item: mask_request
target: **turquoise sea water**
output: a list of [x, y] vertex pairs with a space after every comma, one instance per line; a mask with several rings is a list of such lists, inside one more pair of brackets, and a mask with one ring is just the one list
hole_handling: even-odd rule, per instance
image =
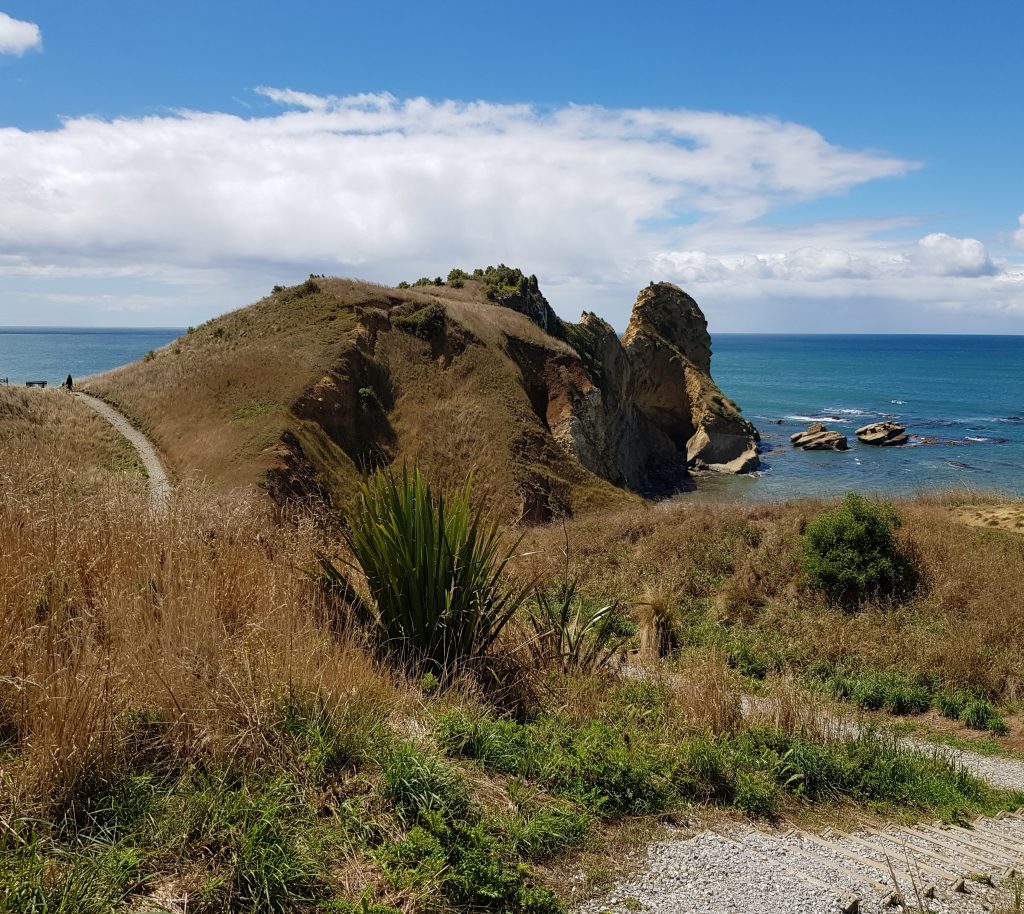
[[[762, 471], [748, 478], [704, 477], [697, 487], [709, 495], [724, 493], [743, 497], [779, 499], [798, 495], [837, 494], [852, 490], [898, 495], [954, 487], [992, 489], [1024, 496], [1024, 336], [863, 336], [717, 334], [713, 340], [712, 372], [717, 382], [760, 430], [764, 446]], [[171, 341], [182, 332], [174, 329], [0, 329], [0, 375], [16, 383], [39, 379], [59, 384], [70, 371], [75, 379], [132, 361]], [[789, 435], [817, 420], [850, 436], [849, 452], [800, 452], [789, 446]], [[907, 425], [913, 446], [889, 449], [860, 446], [852, 433], [858, 426], [889, 416]]]
[[[712, 372], [721, 389], [736, 402], [761, 433], [764, 447], [762, 471], [750, 479], [701, 479], [697, 487], [707, 492], [771, 499], [855, 491], [900, 495], [964, 486], [1024, 496], [1024, 336], [854, 335], [800, 335], [721, 334], [713, 338]], [[816, 420], [849, 436], [849, 452], [803, 452], [790, 447], [789, 436]], [[858, 444], [853, 430], [870, 422], [891, 417], [908, 427], [912, 446], [882, 449]]]
[[46, 380], [51, 384], [62, 383], [69, 373], [74, 379], [122, 365], [142, 357], [151, 350], [161, 347], [180, 335], [184, 331], [176, 329], [6, 328], [0, 327], [0, 378], [8, 377], [11, 384], [22, 384], [28, 380]]

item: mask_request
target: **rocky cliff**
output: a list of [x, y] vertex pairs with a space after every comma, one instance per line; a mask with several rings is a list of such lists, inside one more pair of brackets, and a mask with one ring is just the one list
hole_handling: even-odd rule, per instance
[[[579, 361], [563, 359], [552, 367], [545, 417], [555, 439], [590, 471], [614, 483], [651, 497], [662, 496], [688, 487], [690, 468], [737, 474], [757, 468], [758, 431], [740, 415], [738, 407], [721, 392], [710, 376], [711, 348], [706, 320], [695, 300], [673, 284], [653, 283], [638, 294], [627, 331], [621, 340], [610, 325], [592, 313], [584, 313], [579, 324], [563, 324], [554, 331], [575, 348]], [[523, 357], [512, 345], [511, 354], [520, 361]]]

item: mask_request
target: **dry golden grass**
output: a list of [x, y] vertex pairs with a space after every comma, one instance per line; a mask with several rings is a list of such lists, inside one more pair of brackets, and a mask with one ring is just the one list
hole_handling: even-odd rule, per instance
[[200, 477], [222, 488], [251, 485], [273, 461], [272, 449], [288, 422], [288, 411], [299, 397], [329, 370], [352, 329], [354, 306], [381, 299], [384, 287], [342, 280], [316, 280], [322, 291], [307, 296], [271, 295], [252, 306], [216, 318], [153, 353], [151, 357], [85, 380], [83, 386], [119, 407], [150, 435], [178, 478]]
[[[275, 752], [274, 731], [283, 698], [291, 693], [326, 705], [337, 720], [356, 726], [368, 716], [384, 718], [403, 694], [359, 646], [338, 635], [321, 592], [303, 573], [313, 565], [313, 550], [324, 545], [308, 524], [277, 526], [268, 517], [265, 503], [236, 496], [219, 500], [194, 490], [179, 491], [164, 516], [150, 512], [144, 485], [107, 477], [102, 491], [76, 484], [91, 466], [66, 466], [61, 435], [36, 437], [33, 449], [9, 452], [0, 481], [0, 739], [19, 750], [3, 772], [10, 792], [3, 804], [72, 798], [81, 787], [115, 770], [133, 733], [133, 720], [144, 719], [156, 728], [161, 751], [193, 759], [269, 760]], [[81, 404], [72, 407], [75, 421], [90, 427], [89, 413]], [[59, 477], [49, 471], [53, 465], [63, 466]], [[61, 412], [69, 399], [51, 408]]]
[[62, 389], [42, 390], [1, 386], [0, 391], [0, 477], [9, 486], [15, 482], [21, 490], [55, 491], [63, 489], [94, 490], [107, 482], [111, 475], [122, 474], [141, 480], [144, 472], [141, 462], [132, 446], [99, 415]]
[[[977, 685], [996, 698], [1011, 703], [1024, 697], [1024, 538], [1002, 531], [950, 523], [950, 510], [959, 500], [954, 496], [937, 496], [896, 502], [904, 522], [900, 536], [923, 575], [919, 594], [902, 606], [868, 604], [857, 612], [845, 612], [802, 584], [796, 545], [804, 525], [827, 505], [824, 501], [808, 500], [782, 504], [706, 502], [684, 496], [674, 502], [571, 520], [567, 526], [573, 563], [595, 600], [620, 599], [633, 606], [638, 619], [649, 613], [650, 594], [673, 594], [677, 618], [692, 624], [707, 620], [757, 637], [758, 644], [777, 655], [781, 664], [806, 667], [815, 662], [846, 662], [883, 669], [939, 672], [949, 685]], [[554, 573], [562, 562], [563, 530], [543, 528], [529, 532], [518, 567], [521, 574]]]
[[[297, 295], [298, 287], [273, 294], [251, 306], [214, 319], [136, 363], [85, 380], [84, 387], [120, 408], [151, 436], [176, 478], [202, 480], [218, 490], [258, 485], [268, 470], [279, 465], [285, 432], [293, 433], [336, 507], [348, 506], [361, 474], [380, 452], [394, 462], [417, 460], [436, 484], [453, 484], [474, 468], [476, 488], [512, 520], [522, 511], [523, 491], [534, 491], [563, 510], [582, 511], [591, 507], [628, 503], [634, 498], [591, 474], [566, 455], [534, 413], [518, 366], [504, 353], [508, 336], [562, 352], [566, 345], [547, 336], [524, 316], [484, 301], [477, 282], [467, 282], [464, 288], [435, 287], [401, 290], [351, 280], [317, 278], [315, 293]], [[425, 342], [400, 331], [382, 333], [372, 359], [382, 367], [392, 390], [382, 441], [342, 441], [363, 423], [352, 417], [364, 407], [345, 386], [352, 370], [345, 358], [357, 335], [356, 309], [411, 311], [436, 302], [444, 304], [454, 329], [448, 350], [438, 354]]]

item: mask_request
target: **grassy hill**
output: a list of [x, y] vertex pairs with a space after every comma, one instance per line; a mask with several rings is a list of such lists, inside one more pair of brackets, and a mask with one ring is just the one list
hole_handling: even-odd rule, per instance
[[[343, 279], [312, 278], [302, 285], [277, 291], [253, 305], [212, 320], [138, 362], [87, 380], [86, 388], [118, 406], [151, 435], [177, 477], [200, 477], [217, 488], [262, 485], [281, 499], [324, 498], [339, 508], [349, 504], [362, 473], [383, 461], [417, 460], [432, 479], [449, 483], [473, 468], [477, 485], [509, 517], [623, 504], [632, 497], [586, 470], [557, 445], [524, 386], [522, 366], [509, 354], [518, 346], [532, 347], [553, 358], [574, 356], [573, 350], [522, 315], [487, 301], [481, 283], [396, 289]], [[421, 325], [430, 308], [444, 309], [439, 331]]]
[[[365, 611], [378, 600], [352, 551], [316, 523], [277, 523], [261, 496], [180, 485], [163, 514], [153, 512], [122, 443], [98, 417], [63, 392], [0, 390], [0, 912], [139, 912], [405, 914], [563, 914], [622, 867], [625, 851], [683, 818], [851, 822], [860, 814], [966, 821], [977, 812], [1018, 807], [1024, 796], [990, 788], [946, 762], [873, 733], [850, 738], [814, 715], [860, 707], [932, 731], [992, 753], [1021, 753], [1023, 536], [954, 522], [955, 498], [900, 502], [898, 546], [913, 560], [920, 586], [900, 600], [870, 596], [856, 606], [839, 606], [805, 579], [799, 560], [802, 533], [832, 505], [816, 501], [764, 505], [683, 500], [656, 506], [643, 501], [529, 529], [500, 585], [527, 595], [489, 650], [447, 682], [406, 666]], [[524, 329], [514, 315], [451, 297], [446, 304], [459, 329], [448, 344], [483, 351]], [[419, 372], [451, 379], [452, 398], [465, 393], [456, 358], [427, 352], [420, 336], [392, 335], [395, 389], [416, 389]], [[351, 575], [359, 600], [318, 574], [323, 553]], [[401, 393], [388, 413], [400, 438], [417, 401]], [[430, 585], [395, 563], [402, 594]], [[300, 390], [286, 421], [316, 412]], [[156, 370], [171, 355], [161, 354], [131, 370]], [[561, 607], [567, 609], [560, 642], [552, 636]], [[744, 717], [751, 695], [764, 705]], [[480, 367], [464, 363], [477, 385]]]

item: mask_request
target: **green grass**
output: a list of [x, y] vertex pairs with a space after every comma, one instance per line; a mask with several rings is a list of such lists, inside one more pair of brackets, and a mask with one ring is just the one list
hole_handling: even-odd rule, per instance
[[451, 754], [474, 759], [488, 771], [525, 778], [601, 817], [671, 814], [694, 802], [731, 806], [754, 816], [771, 816], [780, 808], [784, 795], [805, 802], [851, 800], [893, 809], [911, 808], [934, 811], [952, 820], [961, 820], [972, 810], [998, 807], [1000, 795], [944, 761], [900, 746], [894, 739], [873, 733], [826, 746], [767, 727], [755, 727], [734, 736], [672, 735], [647, 722], [630, 725], [597, 721], [578, 726], [554, 714], [525, 724], [462, 711], [443, 714], [438, 723], [438, 740]]

